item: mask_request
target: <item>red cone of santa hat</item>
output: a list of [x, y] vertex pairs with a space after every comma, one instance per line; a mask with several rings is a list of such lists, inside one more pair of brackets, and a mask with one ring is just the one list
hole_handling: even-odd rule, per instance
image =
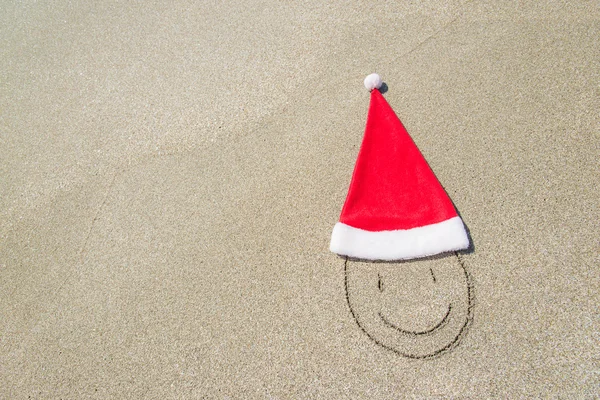
[[345, 203], [339, 221], [334, 227], [329, 250], [335, 253], [355, 258], [373, 260], [397, 260], [424, 257], [444, 252], [466, 249], [470, 243], [462, 222], [448, 196], [399, 119], [380, 92], [381, 78], [376, 74], [370, 74], [365, 80], [365, 85], [371, 92], [371, 97], [365, 132]]

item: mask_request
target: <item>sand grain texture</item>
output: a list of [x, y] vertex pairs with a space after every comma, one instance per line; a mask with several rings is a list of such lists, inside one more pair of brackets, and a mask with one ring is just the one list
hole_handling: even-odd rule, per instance
[[[0, 18], [0, 398], [451, 398], [593, 397], [600, 386], [599, 314], [600, 212], [599, 58], [600, 14], [593, 2], [535, 2], [517, 6], [507, 2], [339, 2], [334, 5], [266, 1], [141, 3], [75, 1], [67, 3], [12, 3], [1, 6]], [[378, 346], [358, 328], [346, 304], [343, 260], [328, 252], [329, 235], [342, 205], [363, 132], [369, 96], [361, 81], [370, 72], [379, 72], [390, 89], [385, 95], [440, 179], [470, 230], [475, 249], [462, 257], [474, 284], [474, 320], [455, 349], [431, 360], [408, 360]], [[396, 265], [398, 285], [423, 262]]]

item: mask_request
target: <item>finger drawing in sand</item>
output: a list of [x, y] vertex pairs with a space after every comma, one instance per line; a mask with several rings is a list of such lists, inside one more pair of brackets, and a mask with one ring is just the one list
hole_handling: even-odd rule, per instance
[[[333, 230], [330, 247], [333, 252], [346, 257], [344, 266], [347, 301], [353, 316], [361, 329], [376, 343], [399, 354], [414, 358], [429, 358], [453, 348], [464, 332], [471, 316], [472, 290], [469, 275], [457, 251], [467, 249], [470, 243], [464, 225], [453, 204], [419, 150], [396, 115], [379, 90], [382, 84], [379, 74], [371, 74], [365, 78], [365, 86], [372, 93], [364, 136], [341, 215]], [[432, 257], [447, 252], [455, 252], [455, 257]]]
[[458, 256], [429, 258], [403, 263], [380, 263], [361, 260], [345, 260], [344, 265], [346, 298], [352, 315], [362, 331], [377, 344], [402, 356], [421, 359], [435, 357], [455, 347], [463, 336], [472, 317], [472, 303], [473, 289], [469, 275]]

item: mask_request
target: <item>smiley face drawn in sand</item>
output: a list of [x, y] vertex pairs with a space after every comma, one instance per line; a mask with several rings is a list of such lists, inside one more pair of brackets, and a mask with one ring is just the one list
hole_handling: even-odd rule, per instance
[[358, 325], [367, 336], [379, 345], [400, 355], [411, 358], [420, 359], [435, 357], [455, 347], [463, 336], [472, 318], [472, 299], [473, 291], [470, 278], [459, 255], [449, 257], [438, 257], [406, 262], [383, 263], [349, 260], [345, 261], [345, 285], [347, 300], [351, 312]]

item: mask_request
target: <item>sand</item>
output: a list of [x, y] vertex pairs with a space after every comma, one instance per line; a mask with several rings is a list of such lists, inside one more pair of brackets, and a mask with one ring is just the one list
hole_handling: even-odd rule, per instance
[[[531, 2], [524, 4], [472, 1], [295, 3], [271, 2], [78, 2], [3, 4], [0, 18], [0, 398], [366, 398], [593, 398], [600, 388], [600, 293], [599, 96], [600, 12], [593, 2]], [[341, 209], [364, 128], [369, 96], [361, 81], [370, 72], [379, 72], [388, 86], [386, 96], [451, 197], [470, 232], [474, 248], [460, 255], [472, 292], [468, 326], [455, 345], [435, 357], [411, 359], [378, 344], [359, 327], [347, 302], [346, 283], [372, 279], [384, 270], [387, 288], [422, 287], [431, 269], [440, 273], [461, 267], [455, 255], [409, 263], [367, 264], [344, 260], [328, 251], [329, 236]], [[425, 290], [407, 290], [408, 308], [394, 310], [408, 329], [423, 329], [438, 320], [445, 304]], [[368, 294], [358, 299], [364, 307], [378, 307], [377, 299]], [[429, 354], [441, 345], [428, 343], [421, 351]]]

